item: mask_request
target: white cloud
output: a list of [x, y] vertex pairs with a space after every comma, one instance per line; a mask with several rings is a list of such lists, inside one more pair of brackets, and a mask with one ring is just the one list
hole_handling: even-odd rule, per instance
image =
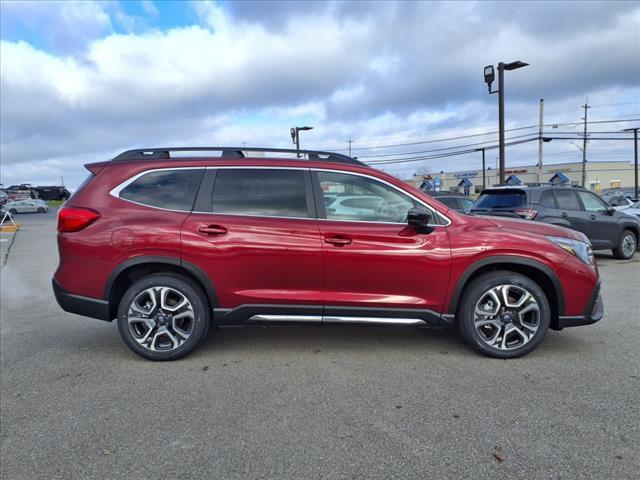
[[[451, 136], [475, 126], [475, 131], [495, 128], [495, 98], [488, 96], [480, 74], [483, 65], [501, 60], [527, 59], [532, 65], [525, 70], [508, 73], [508, 122], [526, 124], [537, 117], [537, 99], [541, 96], [578, 118], [580, 97], [601, 95], [603, 102], [638, 97], [637, 59], [640, 55], [638, 23], [640, 9], [614, 7], [608, 21], [584, 18], [584, 32], [549, 33], [531, 28], [525, 15], [516, 20], [501, 18], [501, 7], [466, 4], [401, 3], [397, 4], [319, 3], [284, 11], [291, 6], [286, 2], [260, 19], [236, 16], [229, 10], [207, 1], [192, 4], [201, 23], [167, 30], [149, 29], [136, 33], [139, 18], [129, 18], [114, 4], [65, 2], [43, 13], [32, 4], [8, 5], [12, 17], [48, 26], [50, 32], [62, 32], [60, 46], [71, 42], [71, 48], [38, 48], [23, 41], [3, 40], [0, 44], [0, 154], [3, 176], [20, 181], [48, 176], [80, 179], [84, 173], [76, 167], [90, 159], [103, 159], [129, 147], [157, 145], [253, 144], [290, 147], [288, 128], [301, 121], [316, 127], [304, 137], [305, 146], [346, 148], [346, 139], [357, 138], [353, 146], [389, 144], [389, 138]], [[127, 34], [113, 34], [111, 18], [118, 24], [130, 22]], [[142, 5], [151, 18], [159, 13], [153, 2]], [[396, 171], [414, 169], [411, 164]], [[270, 23], [268, 14], [279, 21]], [[67, 176], [70, 166], [77, 168]]]

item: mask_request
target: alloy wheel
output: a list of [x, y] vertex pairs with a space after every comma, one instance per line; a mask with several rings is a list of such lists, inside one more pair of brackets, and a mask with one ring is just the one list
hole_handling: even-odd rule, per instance
[[624, 237], [622, 241], [622, 252], [625, 258], [628, 258], [632, 256], [636, 248], [636, 241], [634, 235], [628, 232]]
[[163, 285], [146, 289], [139, 293], [130, 304], [127, 315], [128, 327], [135, 340], [142, 346], [152, 351], [158, 351], [165, 352], [177, 349], [190, 337], [193, 331], [195, 319], [193, 305], [180, 291]]
[[474, 314], [474, 326], [481, 340], [493, 348], [501, 350], [512, 350], [523, 346], [531, 341], [540, 327], [540, 308], [534, 296], [523, 287], [509, 284], [495, 286], [482, 294], [475, 307]]

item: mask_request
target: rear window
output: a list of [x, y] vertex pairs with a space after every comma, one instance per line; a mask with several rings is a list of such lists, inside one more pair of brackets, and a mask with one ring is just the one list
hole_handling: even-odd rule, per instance
[[204, 170], [199, 168], [197, 169], [186, 169], [164, 170], [146, 173], [135, 180], [120, 191], [119, 197], [138, 203], [171, 210], [188, 211], [192, 210], [195, 199]]
[[488, 209], [495, 208], [515, 208], [526, 207], [526, 192], [519, 190], [507, 190], [505, 191], [496, 191], [486, 192], [481, 195], [480, 196], [474, 205], [474, 208]]

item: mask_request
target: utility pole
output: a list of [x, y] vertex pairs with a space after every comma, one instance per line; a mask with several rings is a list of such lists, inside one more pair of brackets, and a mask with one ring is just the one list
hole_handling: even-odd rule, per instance
[[544, 99], [540, 99], [539, 108], [539, 130], [538, 161], [538, 169], [537, 180], [539, 184], [542, 180], [543, 160], [543, 119]]
[[486, 187], [486, 174], [485, 153], [485, 148], [479, 148], [474, 151], [480, 151], [482, 154], [482, 179], [483, 191]]
[[348, 144], [349, 157], [351, 157], [352, 153], [352, 146], [353, 140], [350, 138], [349, 137]]
[[582, 107], [584, 110], [584, 116], [583, 143], [582, 154], [583, 152], [582, 169], [582, 181], [581, 183], [582, 187], [585, 187], [586, 181], [586, 165], [587, 159], [586, 160], [587, 137], [587, 125], [588, 109], [591, 108], [588, 104], [588, 98], [586, 98], [585, 103]]

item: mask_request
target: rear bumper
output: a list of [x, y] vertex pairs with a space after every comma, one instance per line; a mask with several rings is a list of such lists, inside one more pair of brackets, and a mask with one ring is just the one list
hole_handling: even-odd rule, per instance
[[594, 289], [584, 314], [577, 316], [562, 316], [558, 318], [558, 329], [562, 329], [568, 327], [580, 326], [593, 324], [601, 320], [604, 315], [604, 306], [601, 291], [601, 285], [599, 281]]
[[53, 277], [52, 284], [54, 294], [58, 303], [63, 310], [72, 313], [106, 321], [111, 321], [109, 310], [109, 303], [104, 300], [86, 297], [69, 293]]

